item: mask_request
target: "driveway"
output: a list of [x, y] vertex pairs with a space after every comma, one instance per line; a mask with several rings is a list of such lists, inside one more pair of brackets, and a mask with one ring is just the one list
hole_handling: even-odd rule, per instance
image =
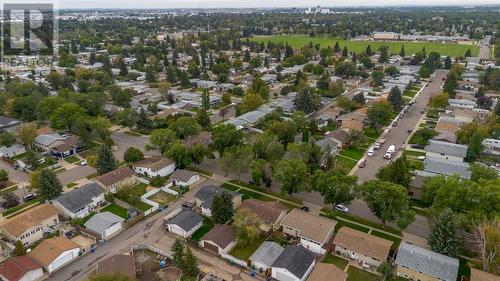
[[4, 161], [0, 160], [0, 169], [2, 169], [8, 172], [10, 182], [18, 183], [22, 182], [29, 181], [29, 174], [21, 170], [18, 170], [14, 169], [12, 165]]
[[91, 167], [87, 165], [88, 166], [77, 166], [69, 170], [58, 173], [57, 175], [62, 185], [64, 186], [68, 184], [96, 173], [96, 169]]
[[145, 149], [146, 145], [150, 143], [150, 139], [149, 136], [136, 136], [132, 135], [122, 132], [112, 132], [111, 137], [118, 149], [113, 152], [118, 161], [123, 161], [123, 156], [126, 150], [130, 147], [134, 147], [138, 148], [143, 151], [145, 155], [152, 156], [162, 156], [158, 150], [150, 150], [148, 151]]

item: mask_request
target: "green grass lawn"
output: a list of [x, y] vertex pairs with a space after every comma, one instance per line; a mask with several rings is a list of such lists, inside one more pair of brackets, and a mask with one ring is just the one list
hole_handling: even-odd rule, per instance
[[344, 270], [348, 263], [348, 261], [340, 257], [332, 255], [333, 254], [328, 253], [325, 258], [323, 262], [326, 263], [334, 264], [335, 265], [339, 268], [343, 270]]
[[403, 95], [406, 97], [408, 97], [413, 98], [417, 93], [417, 91], [409, 90], [411, 91], [405, 91]]
[[113, 203], [112, 203], [101, 209], [101, 212], [105, 212], [107, 211], [112, 213], [125, 219], [127, 219], [127, 209]]
[[71, 183], [70, 183], [66, 185], [68, 188], [72, 188], [76, 186], [78, 184], [74, 182], [73, 182]]
[[382, 224], [368, 220], [364, 218], [356, 216], [350, 214], [337, 211], [331, 211], [333, 210], [326, 208], [324, 208], [320, 211], [322, 211], [324, 216], [332, 219], [336, 219], [336, 217], [339, 217], [347, 219], [364, 225], [368, 227], [370, 227], [392, 233], [399, 236], [403, 236], [401, 230], [387, 226], [383, 226]]
[[213, 173], [209, 171], [207, 171], [197, 167], [194, 167], [190, 166], [192, 167], [188, 167], [185, 169], [200, 173], [202, 175], [210, 177], [214, 174]]
[[214, 226], [214, 225], [213, 221], [209, 218], [204, 217], [202, 226], [192, 234], [191, 239], [195, 241], [200, 241], [203, 236], [211, 230]]
[[220, 186], [223, 188], [234, 192], [240, 189], [240, 187], [229, 183], [224, 183]]
[[412, 156], [417, 157], [421, 156], [425, 156], [425, 152], [418, 151], [412, 150], [405, 150], [404, 153], [407, 157]]
[[364, 227], [359, 225], [344, 221], [338, 221], [336, 225], [335, 226], [335, 232], [339, 232], [337, 231], [342, 227], [348, 227], [357, 230], [367, 233], [368, 233], [369, 229], [370, 228]]
[[337, 41], [341, 49], [346, 46], [350, 52], [354, 52], [359, 53], [364, 51], [369, 44], [373, 50], [378, 50], [380, 47], [385, 45], [389, 47], [389, 52], [392, 54], [399, 54], [402, 46], [405, 47], [406, 54], [410, 55], [419, 52], [425, 47], [427, 53], [436, 52], [443, 56], [457, 57], [464, 56], [468, 49], [470, 49], [473, 56], [477, 56], [479, 53], [479, 47], [473, 46], [454, 44], [429, 43], [425, 42], [383, 42], [361, 41], [355, 41], [340, 39], [321, 37], [311, 37], [303, 35], [293, 36], [256, 36], [249, 39], [253, 41], [266, 43], [270, 41], [274, 43], [287, 42], [294, 48], [297, 49], [301, 48], [311, 42], [314, 44], [320, 44], [322, 48], [329, 46], [333, 47]]
[[78, 157], [74, 156], [70, 156], [64, 159], [64, 160], [69, 163], [72, 164], [79, 162], [81, 160]]
[[135, 197], [139, 198], [146, 193], [146, 188], [148, 185], [144, 183], [139, 183], [130, 188], [130, 195]]
[[382, 132], [377, 131], [372, 128], [364, 128], [363, 131], [366, 137], [374, 139], [378, 139]]
[[354, 148], [350, 148], [348, 149], [344, 149], [340, 152], [340, 156], [341, 155], [358, 160], [360, 160], [365, 152], [366, 150], [367, 149]]
[[8, 193], [13, 192], [16, 190], [17, 190], [18, 186], [16, 185], [9, 187], [4, 189], [0, 191], [0, 196], [2, 196]]
[[407, 160], [407, 164], [409, 169], [412, 170], [423, 170], [424, 168], [424, 163], [422, 161], [414, 160]]
[[133, 203], [135, 204], [131, 204], [135, 207], [140, 210], [144, 212], [152, 208], [153, 207], [148, 204], [139, 200], [137, 200], [137, 201]]
[[[278, 192], [270, 191], [267, 190], [263, 188], [236, 180], [231, 180], [227, 183], [232, 184], [236, 184], [257, 191], [268, 194], [281, 199], [291, 201], [297, 204], [302, 204], [302, 200], [298, 198], [291, 198], [286, 194], [282, 194]], [[270, 198], [272, 199], [271, 201], [276, 199]], [[271, 200], [266, 200], [269, 201]]]
[[334, 158], [337, 163], [342, 171], [347, 173], [349, 172], [356, 166], [357, 162], [357, 161], [352, 160], [341, 156], [337, 156]]
[[401, 239], [378, 231], [377, 230], [373, 230], [370, 234], [387, 240], [389, 240], [393, 242], [393, 243], [391, 247], [394, 250], [398, 248], [401, 242]]
[[350, 266], [347, 271], [348, 277], [347, 276], [347, 281], [373, 281], [378, 280], [377, 275], [374, 274], [366, 271], [364, 271], [356, 267], [352, 266]]
[[266, 239], [266, 237], [260, 236], [254, 241], [255, 242], [248, 245], [241, 245], [237, 244], [235, 248], [231, 250], [229, 254], [241, 260], [246, 261], [257, 249]]
[[41, 203], [40, 199], [32, 199], [34, 200], [27, 201], [20, 204], [14, 207], [3, 211], [2, 214], [5, 217], [9, 217], [9, 215], [15, 216], [13, 214], [19, 211], [20, 210], [31, 206], [32, 207]]

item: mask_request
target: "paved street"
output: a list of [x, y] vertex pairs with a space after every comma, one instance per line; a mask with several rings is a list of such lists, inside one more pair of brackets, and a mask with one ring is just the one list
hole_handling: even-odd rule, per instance
[[130, 147], [135, 147], [141, 149], [145, 155], [152, 156], [159, 156], [160, 152], [157, 150], [151, 150], [147, 151], [145, 148], [150, 141], [149, 136], [136, 136], [132, 135], [122, 132], [113, 132], [111, 137], [118, 149], [118, 150], [113, 152], [118, 161], [122, 161], [124, 152]]
[[490, 53], [491, 55], [490, 48], [490, 41], [491, 37], [489, 36], [480, 41], [479, 48], [480, 46], [479, 58], [484, 59], [490, 59]]

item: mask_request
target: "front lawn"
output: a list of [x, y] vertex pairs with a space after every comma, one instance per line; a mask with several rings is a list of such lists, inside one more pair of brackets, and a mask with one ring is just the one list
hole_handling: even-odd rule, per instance
[[73, 155], [74, 156], [70, 156], [64, 159], [67, 162], [71, 164], [73, 164], [79, 162], [80, 160], [79, 158]]
[[337, 256], [331, 255], [333, 254], [328, 253], [323, 262], [326, 263], [334, 264], [335, 265], [342, 270], [344, 270], [348, 263], [349, 262], [345, 259]]
[[243, 245], [237, 244], [235, 248], [231, 250], [229, 254], [241, 260], [246, 261], [257, 249], [266, 239], [266, 237], [260, 236], [254, 241], [254, 243], [247, 245]]
[[213, 222], [210, 218], [204, 217], [202, 226], [192, 234], [191, 239], [195, 241], [200, 241], [203, 236], [207, 233], [214, 227], [214, 223]]
[[325, 217], [327, 217], [333, 219], [338, 219], [335, 217], [341, 217], [361, 224], [370, 227], [386, 231], [387, 232], [392, 233], [399, 236], [403, 236], [401, 230], [388, 226], [383, 226], [382, 224], [375, 222], [371, 221], [367, 219], [346, 213], [331, 210], [331, 209], [325, 207], [321, 211]]
[[398, 248], [401, 242], [401, 239], [378, 231], [377, 230], [373, 230], [370, 234], [393, 242], [392, 246], [390, 247], [394, 250]]
[[[231, 180], [225, 184], [229, 184], [222, 187], [226, 188], [230, 185], [234, 187], [238, 187], [237, 185], [243, 186], [249, 189], [262, 192], [263, 193], [268, 194], [281, 199], [293, 202], [297, 204], [302, 205], [302, 200], [298, 198], [291, 198], [287, 195], [286, 194], [282, 194], [279, 192], [269, 191], [261, 187], [246, 183], [236, 180]], [[270, 198], [265, 200], [266, 201], [274, 201], [275, 199], [268, 197]], [[243, 190], [241, 190], [237, 192], [241, 192]], [[263, 195], [258, 195], [261, 196], [265, 196]], [[285, 202], [282, 203], [286, 204]]]
[[6, 217], [15, 213], [23, 209], [31, 206], [32, 207], [41, 203], [40, 199], [32, 199], [34, 200], [26, 201], [16, 206], [9, 209], [4, 210], [2, 213], [3, 216]]
[[341, 155], [358, 160], [360, 160], [363, 156], [366, 150], [367, 149], [357, 148], [350, 148], [348, 149], [344, 149], [340, 152], [340, 156]]
[[407, 165], [410, 171], [411, 170], [423, 170], [424, 168], [424, 163], [422, 161], [414, 160], [407, 160]]
[[377, 275], [374, 274], [366, 271], [364, 271], [356, 267], [352, 266], [350, 266], [347, 271], [348, 277], [347, 276], [347, 281], [373, 281], [378, 280]]
[[339, 220], [335, 226], [335, 232], [339, 232], [337, 231], [342, 227], [347, 227], [363, 232], [368, 233], [369, 229], [369, 228], [355, 224], [348, 222], [340, 220]]
[[127, 215], [128, 213], [127, 209], [113, 203], [112, 203], [101, 209], [101, 212], [105, 212], [107, 211], [112, 213], [125, 219], [127, 219]]
[[348, 173], [356, 166], [357, 162], [357, 161], [346, 158], [340, 155], [339, 155], [335, 157], [334, 160], [339, 167], [339, 169], [346, 173]]

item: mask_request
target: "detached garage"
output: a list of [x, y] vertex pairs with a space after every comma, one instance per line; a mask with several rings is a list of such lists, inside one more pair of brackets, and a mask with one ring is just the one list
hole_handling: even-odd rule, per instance
[[79, 245], [72, 241], [64, 237], [60, 236], [53, 238], [47, 239], [43, 241], [35, 248], [29, 253], [29, 256], [39, 263], [49, 273], [54, 272], [79, 257], [81, 253], [81, 249]]
[[110, 212], [101, 212], [103, 213], [98, 213], [91, 217], [84, 225], [86, 229], [98, 235], [102, 240], [106, 240], [117, 234], [123, 230], [123, 225], [124, 219]]
[[203, 218], [196, 213], [190, 210], [184, 210], [179, 213], [165, 222], [165, 224], [167, 231], [174, 233], [181, 236], [185, 238], [189, 237], [198, 229], [202, 226], [203, 222]]

